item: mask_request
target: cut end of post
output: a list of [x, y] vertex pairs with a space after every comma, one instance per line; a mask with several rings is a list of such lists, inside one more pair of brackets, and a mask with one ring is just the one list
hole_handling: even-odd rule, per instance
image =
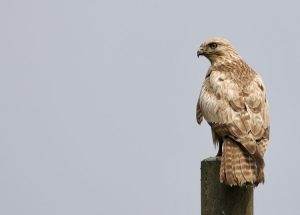
[[201, 163], [204, 162], [220, 162], [221, 161], [221, 157], [210, 157], [208, 158], [203, 160]]

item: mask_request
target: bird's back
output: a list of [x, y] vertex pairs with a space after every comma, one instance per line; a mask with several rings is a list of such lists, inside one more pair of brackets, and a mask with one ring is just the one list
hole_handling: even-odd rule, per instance
[[235, 185], [233, 184], [259, 183], [264, 181], [263, 168], [264, 165], [263, 156], [267, 146], [269, 137], [269, 126], [268, 107], [263, 83], [261, 79], [243, 60], [239, 61], [233, 61], [211, 66], [204, 81], [199, 100], [199, 113], [198, 118], [203, 116], [212, 127], [212, 131], [219, 141], [224, 142], [224, 146], [220, 176], [220, 180], [228, 184]]

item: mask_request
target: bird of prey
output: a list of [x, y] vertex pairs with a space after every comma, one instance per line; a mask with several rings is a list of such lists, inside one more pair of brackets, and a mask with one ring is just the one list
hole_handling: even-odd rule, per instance
[[201, 124], [203, 117], [210, 125], [214, 144], [219, 146], [219, 150], [217, 156], [221, 157], [220, 182], [230, 185], [236, 185], [240, 186], [249, 185], [257, 185], [264, 182], [264, 156], [269, 140], [269, 129], [270, 131], [268, 100], [267, 102], [265, 87], [261, 78], [240, 56], [228, 40], [220, 38], [213, 38], [203, 42], [197, 52], [197, 56], [203, 55], [210, 61], [211, 65], [207, 72], [203, 83], [196, 110], [196, 116], [198, 124]]

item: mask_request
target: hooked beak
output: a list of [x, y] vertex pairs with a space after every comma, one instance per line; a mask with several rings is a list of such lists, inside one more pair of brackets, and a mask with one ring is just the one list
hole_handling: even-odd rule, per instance
[[204, 54], [204, 50], [201, 46], [200, 48], [197, 52], [197, 56], [199, 59], [199, 56]]

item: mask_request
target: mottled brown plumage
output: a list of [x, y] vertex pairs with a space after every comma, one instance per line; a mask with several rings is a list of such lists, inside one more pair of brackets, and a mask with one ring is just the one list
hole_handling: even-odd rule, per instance
[[[264, 161], [263, 157], [269, 141], [269, 130], [270, 126], [269, 121], [268, 104], [264, 85], [262, 80], [258, 74], [246, 64], [233, 47], [226, 39], [213, 38], [208, 40], [201, 45], [197, 53], [198, 56], [203, 55], [209, 59], [211, 63], [203, 83], [199, 99], [197, 103], [197, 109], [196, 113], [197, 121], [200, 125], [204, 117], [211, 127], [213, 136], [213, 142], [221, 146], [218, 153], [221, 157], [220, 181], [229, 185], [233, 185], [258, 184], [264, 182]], [[221, 151], [223, 144], [223, 152]]]

